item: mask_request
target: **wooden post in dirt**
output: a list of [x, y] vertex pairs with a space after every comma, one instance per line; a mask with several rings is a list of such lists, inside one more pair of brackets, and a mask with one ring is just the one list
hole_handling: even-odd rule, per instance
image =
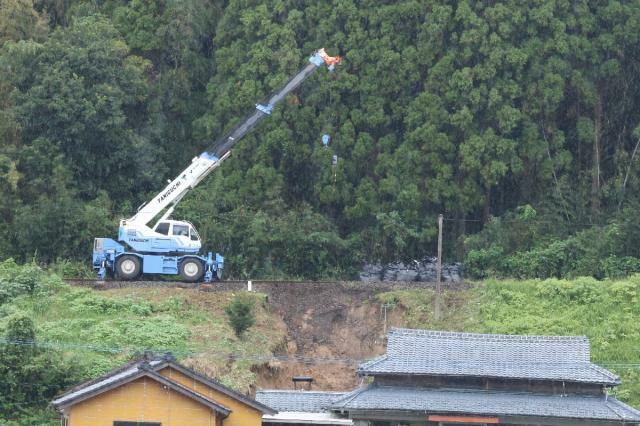
[[435, 320], [438, 321], [440, 320], [440, 310], [441, 288], [442, 264], [442, 245], [443, 223], [443, 216], [441, 213], [438, 217], [438, 249], [436, 271], [436, 282], [435, 305]]

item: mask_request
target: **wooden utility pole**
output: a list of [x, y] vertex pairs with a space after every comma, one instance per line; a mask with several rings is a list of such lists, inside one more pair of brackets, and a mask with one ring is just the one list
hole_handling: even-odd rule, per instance
[[442, 264], [442, 245], [443, 223], [443, 216], [441, 213], [438, 217], [438, 249], [436, 271], [436, 283], [435, 306], [435, 320], [438, 321], [440, 320], [440, 310], [441, 288]]

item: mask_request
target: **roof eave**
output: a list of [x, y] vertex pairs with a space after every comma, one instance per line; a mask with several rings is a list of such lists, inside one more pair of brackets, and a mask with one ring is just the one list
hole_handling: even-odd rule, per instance
[[168, 366], [193, 379], [201, 382], [211, 387], [228, 396], [239, 400], [264, 414], [276, 414], [278, 411], [245, 396], [236, 391], [225, 386], [189, 368], [183, 366], [174, 362], [170, 361], [161, 366], [153, 367], [156, 372]]
[[528, 380], [543, 381], [590, 384], [608, 386], [616, 386], [621, 384], [621, 380], [618, 378], [606, 381], [578, 380], [574, 379], [550, 378], [528, 377], [506, 376], [475, 375], [469, 374], [451, 374], [429, 373], [403, 372], [375, 371], [377, 370], [362, 370], [358, 369], [357, 374], [361, 376], [416, 376], [427, 377], [431, 376], [444, 377], [462, 377], [477, 378], [500, 379]]
[[184, 386], [179, 384], [156, 372], [151, 370], [149, 370], [147, 375], [156, 380], [160, 383], [186, 396], [196, 400], [203, 404], [220, 413], [226, 418], [232, 411], [230, 408], [211, 400]]
[[143, 377], [148, 377], [186, 396], [196, 400], [203, 404], [227, 417], [232, 412], [229, 408], [210, 400], [183, 386], [170, 380], [164, 376], [150, 369], [139, 369], [137, 373], [131, 375], [116, 381], [112, 382], [86, 393], [57, 404], [53, 401], [52, 406], [59, 411], [61, 411], [71, 406], [96, 396], [125, 384]]
[[137, 368], [141, 361], [132, 361], [116, 369], [110, 371], [106, 373], [101, 376], [88, 380], [76, 385], [57, 395], [54, 400], [57, 400], [63, 398], [68, 395], [81, 390], [87, 387], [108, 379], [113, 376], [121, 373], [129, 369]]
[[[582, 412], [569, 414], [563, 411], [563, 415], [535, 413], [506, 413], [499, 410], [482, 411], [472, 409], [457, 411], [453, 411], [449, 409], [439, 410], [434, 408], [398, 406], [393, 408], [379, 408], [385, 404], [383, 399], [373, 406], [369, 401], [365, 406], [358, 407], [358, 403], [353, 402], [364, 393], [370, 390], [374, 390], [378, 387], [374, 384], [359, 389], [334, 402], [331, 411], [352, 413], [377, 411], [386, 412], [406, 412], [417, 413], [463, 415], [461, 414], [495, 416], [524, 416], [541, 419], [551, 417], [555, 418], [580, 419], [598, 421], [622, 421], [634, 423], [640, 422], [640, 411], [612, 397], [599, 399], [608, 406], [608, 412], [616, 416], [607, 416], [589, 415]], [[513, 392], [501, 391], [495, 391], [487, 392], [475, 389], [470, 391], [471, 395], [475, 393], [485, 401], [493, 395], [508, 395]], [[550, 395], [537, 393], [525, 393], [525, 397], [528, 394], [532, 397], [546, 397]], [[386, 388], [392, 390], [400, 389], [409, 390], [414, 388], [401, 387], [397, 388], [392, 386]], [[397, 401], [397, 395], [387, 395], [389, 401]], [[522, 392], [515, 392], [514, 395], [522, 396]], [[584, 400], [583, 403], [591, 404], [593, 402]], [[593, 398], [588, 396], [582, 396], [582, 398]], [[426, 402], [428, 397], [424, 396]], [[541, 400], [536, 403], [543, 403]], [[490, 408], [485, 405], [485, 409]]]
[[[136, 372], [129, 376], [123, 377], [122, 379], [107, 383], [88, 392], [58, 403], [54, 402], [61, 399], [70, 393], [66, 393], [53, 400], [51, 404], [54, 408], [60, 411], [70, 406], [91, 398], [102, 393], [106, 392], [119, 386], [130, 382], [144, 376], [146, 372], [143, 370], [139, 370]], [[82, 389], [77, 389], [73, 392], [78, 392]]]
[[511, 417], [521, 417], [543, 419], [553, 418], [560, 419], [582, 420], [598, 422], [606, 421], [607, 422], [615, 421], [616, 422], [621, 421], [635, 423], [640, 421], [640, 417], [630, 418], [632, 417], [620, 417], [616, 419], [611, 418], [607, 419], [592, 417], [578, 417], [572, 416], [562, 417], [545, 415], [531, 414], [519, 414], [496, 412], [452, 411], [431, 411], [407, 409], [391, 409], [369, 408], [350, 408], [341, 408], [341, 410], [347, 411], [352, 414], [361, 413], [369, 414], [373, 411], [390, 413], [393, 412], [407, 412], [434, 415], [461, 416], [461, 415], [482, 416], [495, 416], [508, 418]]

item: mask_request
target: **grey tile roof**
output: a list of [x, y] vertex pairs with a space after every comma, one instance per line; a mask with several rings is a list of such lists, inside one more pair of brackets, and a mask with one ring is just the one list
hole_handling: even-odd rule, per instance
[[315, 413], [324, 412], [323, 408], [330, 406], [333, 401], [345, 395], [344, 392], [303, 391], [283, 390], [260, 390], [256, 392], [256, 400], [261, 403], [280, 411], [297, 412], [311, 412]]
[[389, 333], [386, 355], [360, 365], [358, 372], [363, 375], [392, 374], [403, 374], [490, 377], [594, 383], [610, 385], [620, 384], [620, 377], [590, 362], [590, 350], [588, 338], [581, 336], [520, 336], [446, 332], [422, 330], [400, 329], [394, 328]]
[[436, 389], [409, 387], [387, 387], [374, 385], [356, 390], [344, 396], [332, 404], [332, 409], [363, 410], [392, 410], [417, 411], [421, 413], [445, 414], [463, 414], [505, 416], [539, 416], [563, 418], [640, 421], [640, 412], [612, 397], [577, 395], [562, 396], [558, 395], [476, 390]]
[[[51, 403], [56, 407], [68, 405], [80, 399], [97, 394], [134, 379], [146, 373], [153, 378], [162, 380], [165, 376], [160, 376], [157, 372], [168, 366], [191, 378], [197, 380], [234, 399], [242, 402], [266, 414], [277, 414], [276, 410], [223, 385], [217, 381], [175, 362], [173, 357], [164, 357], [147, 361], [139, 360], [129, 363], [124, 366], [114, 370], [99, 378], [83, 383], [56, 397]], [[194, 397], [203, 398], [207, 403], [218, 404], [189, 389], [181, 389], [192, 393]], [[176, 382], [172, 384], [183, 387]], [[227, 407], [219, 406], [225, 409]]]

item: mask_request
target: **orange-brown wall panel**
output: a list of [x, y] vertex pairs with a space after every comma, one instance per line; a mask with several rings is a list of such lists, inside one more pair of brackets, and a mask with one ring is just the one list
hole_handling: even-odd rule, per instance
[[200, 382], [189, 377], [170, 367], [162, 369], [159, 373], [182, 385], [219, 403], [232, 410], [232, 412], [223, 422], [223, 426], [261, 426], [262, 422], [262, 412], [259, 411], [241, 402], [205, 385]]
[[[69, 426], [113, 426], [114, 420], [159, 422], [164, 426], [216, 426], [215, 418], [216, 414], [208, 407], [204, 405], [165, 387], [152, 379], [144, 377], [76, 404], [69, 408]], [[227, 426], [227, 422], [223, 422], [223, 426]]]

